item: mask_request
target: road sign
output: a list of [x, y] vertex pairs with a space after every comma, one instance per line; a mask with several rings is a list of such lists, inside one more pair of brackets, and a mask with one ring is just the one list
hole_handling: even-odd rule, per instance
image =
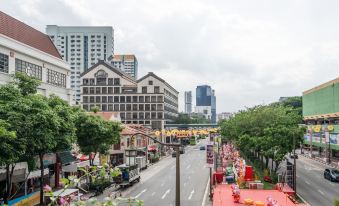
[[207, 146], [206, 144], [206, 162], [208, 165], [209, 166], [213, 166], [214, 160], [214, 155], [213, 146], [212, 144], [208, 144]]

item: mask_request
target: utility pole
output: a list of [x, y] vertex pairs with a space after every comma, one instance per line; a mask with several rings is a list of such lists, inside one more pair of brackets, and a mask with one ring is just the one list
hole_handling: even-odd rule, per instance
[[295, 140], [295, 136], [293, 136], [293, 148], [294, 156], [293, 154], [294, 158], [294, 162], [293, 173], [293, 184], [294, 188], [293, 189], [296, 195], [296, 167], [297, 169], [296, 164], [296, 155]]

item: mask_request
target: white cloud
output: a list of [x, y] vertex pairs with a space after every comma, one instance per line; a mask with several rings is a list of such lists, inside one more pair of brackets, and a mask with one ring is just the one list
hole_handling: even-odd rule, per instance
[[180, 102], [183, 106], [183, 91], [192, 89], [194, 94], [196, 86], [200, 84], [209, 84], [216, 90], [217, 98], [217, 112], [237, 110], [247, 106], [275, 101], [281, 96], [300, 95], [305, 90], [336, 77], [339, 64], [339, 29], [334, 25], [339, 19], [339, 15], [336, 10], [339, 3], [335, 1], [328, 1], [326, 5], [317, 1], [301, 0], [272, 1], [262, 0], [255, 1], [249, 0], [230, 1], [224, 0], [209, 1], [201, 0], [126, 0], [122, 1], [103, 0], [99, 1], [83, 0], [72, 1], [66, 0], [49, 1], [35, 0], [13, 0], [2, 3], [3, 11], [43, 31], [46, 24], [71, 25], [110, 25], [114, 27], [115, 33], [115, 53], [133, 53], [137, 55], [139, 62], [140, 77], [150, 71], [154, 72], [167, 81], [180, 91], [181, 97]]

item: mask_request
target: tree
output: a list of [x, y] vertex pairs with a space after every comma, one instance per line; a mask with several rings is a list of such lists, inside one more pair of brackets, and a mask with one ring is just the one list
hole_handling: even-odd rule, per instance
[[94, 157], [93, 159], [91, 155], [92, 151], [95, 155], [98, 153], [106, 153], [111, 146], [112, 145], [118, 143], [120, 140], [120, 136], [121, 128], [119, 122], [106, 121], [98, 116], [94, 116], [86, 114], [80, 114], [76, 122], [76, 126], [77, 130], [76, 132], [77, 142], [79, 146], [81, 151], [85, 154], [89, 155], [90, 161], [90, 165], [93, 165]]
[[43, 181], [44, 171], [43, 158], [44, 154], [57, 151], [60, 149], [70, 148], [72, 142], [75, 134], [73, 109], [65, 102], [56, 96], [49, 98], [36, 94], [38, 85], [40, 84], [40, 81], [34, 78], [30, 77], [23, 73], [16, 73], [14, 81], [10, 84], [1, 86], [0, 91], [0, 110], [1, 117], [8, 122], [10, 130], [15, 131], [18, 138], [25, 140], [27, 150], [25, 155], [32, 158], [38, 155], [40, 162], [41, 176], [40, 199], [40, 203], [43, 204]]
[[2, 120], [0, 120], [0, 143], [1, 141], [0, 148], [1, 153], [0, 158], [0, 165], [5, 165], [6, 171], [6, 191], [4, 195], [4, 199], [5, 203], [7, 203], [9, 196], [10, 198], [12, 187], [11, 189], [12, 183], [12, 178], [14, 170], [15, 164], [22, 157], [25, 152], [25, 146], [21, 141], [16, 135], [17, 134], [13, 131], [8, 131], [7, 128], [9, 127], [8, 123]]

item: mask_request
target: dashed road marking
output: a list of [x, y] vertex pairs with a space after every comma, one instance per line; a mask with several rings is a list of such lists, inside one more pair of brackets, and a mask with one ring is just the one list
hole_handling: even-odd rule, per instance
[[318, 190], [319, 193], [323, 195], [325, 194], [320, 190]]
[[139, 194], [135, 196], [135, 198], [139, 198], [143, 193], [147, 191], [147, 189], [144, 189], [144, 190], [139, 193]]
[[189, 201], [192, 197], [194, 193], [194, 189], [193, 189], [190, 194], [188, 198]]
[[150, 195], [153, 196], [157, 193], [154, 192]]
[[304, 181], [309, 185], [311, 184], [307, 181]]
[[161, 198], [164, 199], [170, 191], [170, 189], [168, 189], [163, 195]]

